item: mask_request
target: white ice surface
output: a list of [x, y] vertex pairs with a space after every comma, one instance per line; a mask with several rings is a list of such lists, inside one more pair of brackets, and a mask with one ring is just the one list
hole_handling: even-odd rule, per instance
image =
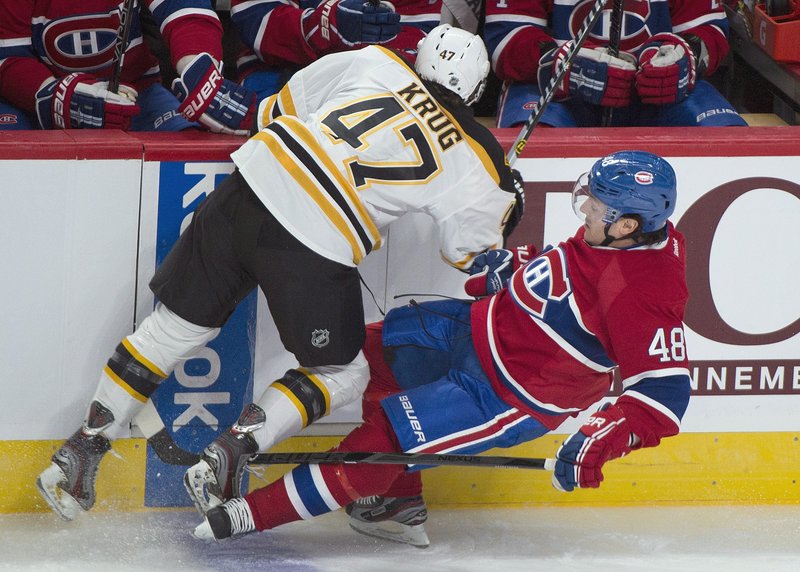
[[685, 572], [800, 572], [800, 506], [711, 507], [710, 506], [642, 508], [546, 508], [433, 510], [426, 527], [432, 543], [428, 549], [418, 549], [362, 536], [350, 530], [343, 510], [308, 522], [298, 522], [270, 531], [219, 543], [203, 543], [191, 537], [190, 531], [200, 520], [191, 510], [122, 513], [100, 512], [87, 514], [68, 524], [49, 514], [0, 515], [0, 571], [151, 572], [216, 571], [245, 572], [261, 570], [291, 571], [396, 572], [402, 570], [449, 571], [644, 572], [676, 571]]

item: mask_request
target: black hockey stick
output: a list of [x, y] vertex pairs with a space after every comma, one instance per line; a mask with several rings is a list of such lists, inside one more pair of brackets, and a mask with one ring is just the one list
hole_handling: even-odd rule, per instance
[[283, 464], [365, 464], [440, 465], [486, 467], [520, 468], [527, 469], [552, 470], [555, 465], [555, 459], [448, 454], [385, 453], [367, 452], [291, 452], [287, 453], [274, 453], [258, 454], [252, 457], [248, 463], [252, 465]]
[[[619, 53], [622, 31], [624, 7], [624, 0], [613, 0], [613, 3], [610, 26], [610, 35], [608, 47], [610, 54], [614, 57], [618, 57]], [[601, 126], [606, 127], [610, 126], [613, 116], [613, 107], [604, 107]]]
[[581, 48], [595, 24], [607, 0], [595, 0], [583, 24], [579, 30], [570, 48], [563, 59], [556, 64], [556, 71], [541, 96], [534, 110], [519, 133], [507, 155], [507, 161], [511, 167], [521, 154], [533, 130], [540, 120], [544, 110], [554, 96], [556, 90], [570, 66], [573, 58]]
[[[250, 459], [248, 463], [254, 465], [307, 463], [312, 464], [353, 464], [357, 463], [378, 464], [395, 464], [444, 465], [519, 468], [553, 470], [555, 459], [441, 454], [351, 452], [290, 452], [257, 454]], [[168, 432], [152, 401], [148, 401], [145, 406], [133, 419], [158, 457], [164, 462], [171, 465], [192, 466], [200, 460], [201, 455], [187, 451], [178, 446]]]
[[148, 443], [159, 458], [166, 464], [174, 465], [192, 466], [200, 460], [201, 455], [187, 451], [178, 446], [166, 428], [152, 401], [148, 400], [143, 408], [134, 418], [134, 422], [142, 432]]
[[[461, 466], [520, 468], [553, 470], [555, 459], [468, 455], [396, 453], [351, 452], [292, 452], [256, 454], [248, 462], [255, 465], [308, 463], [313, 464], [353, 464], [357, 463], [382, 464], [455, 465]], [[145, 406], [133, 419], [158, 457], [167, 464], [189, 466], [199, 462], [201, 455], [182, 449], [169, 434], [152, 401], [148, 401]]]
[[119, 89], [123, 59], [126, 48], [127, 49], [131, 26], [133, 18], [133, 10], [134, 0], [124, 0], [119, 12], [119, 18], [120, 22], [115, 47], [113, 59], [113, 66], [108, 88], [111, 93], [118, 93]]

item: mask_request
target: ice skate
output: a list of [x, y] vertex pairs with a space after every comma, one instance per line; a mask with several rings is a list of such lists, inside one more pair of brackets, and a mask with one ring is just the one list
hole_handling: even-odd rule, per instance
[[188, 469], [184, 476], [184, 486], [201, 516], [205, 515], [208, 511], [230, 499], [241, 496], [241, 478], [249, 457], [258, 452], [258, 445], [251, 433], [262, 426], [266, 419], [263, 409], [254, 404], [249, 404], [244, 411], [235, 425], [218, 437], [204, 450], [200, 461]]
[[194, 529], [193, 534], [197, 539], [208, 541], [225, 539], [240, 536], [255, 531], [255, 525], [250, 507], [244, 498], [234, 498], [218, 506], [212, 508], [205, 514], [203, 522]]
[[36, 482], [38, 490], [50, 507], [65, 520], [71, 521], [81, 513], [91, 509], [96, 500], [95, 485], [97, 472], [102, 456], [111, 449], [110, 441], [102, 432], [113, 423], [114, 417], [110, 410], [97, 401], [93, 401], [90, 405], [86, 423], [67, 440], [56, 452], [51, 459], [51, 465], [40, 474]]
[[105, 453], [111, 449], [110, 441], [102, 434], [88, 435], [82, 427], [68, 439], [52, 457], [52, 464], [39, 475], [36, 484], [42, 496], [54, 511], [65, 520], [71, 521], [81, 513], [91, 509], [96, 499], [95, 488], [96, 474], [100, 461]]
[[424, 528], [424, 524], [427, 519], [427, 510], [422, 496], [402, 497], [391, 497], [373, 496], [356, 500], [348, 505], [345, 510], [350, 517], [350, 526], [356, 531], [366, 535], [412, 545], [419, 548], [427, 548], [430, 543]]

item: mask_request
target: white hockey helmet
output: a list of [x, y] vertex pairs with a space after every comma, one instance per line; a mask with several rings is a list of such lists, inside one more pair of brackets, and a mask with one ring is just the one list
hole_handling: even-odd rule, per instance
[[434, 82], [455, 93], [468, 105], [479, 100], [483, 92], [490, 67], [487, 51], [481, 38], [462, 29], [452, 27], [448, 24], [442, 24], [432, 29], [430, 33], [417, 44], [418, 51], [415, 68], [421, 78]]

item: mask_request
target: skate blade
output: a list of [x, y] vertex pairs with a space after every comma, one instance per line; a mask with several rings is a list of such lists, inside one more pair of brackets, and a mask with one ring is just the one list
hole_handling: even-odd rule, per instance
[[195, 527], [192, 533], [193, 537], [199, 540], [206, 542], [211, 542], [217, 540], [214, 535], [210, 525], [205, 517], [202, 523]]
[[407, 544], [419, 548], [426, 548], [431, 544], [425, 530], [423, 524], [415, 525], [405, 525], [398, 523], [388, 521], [379, 523], [368, 523], [354, 519], [350, 519], [350, 527], [357, 532], [364, 535], [400, 543]]
[[77, 501], [60, 487], [58, 483], [66, 482], [66, 477], [60, 467], [55, 464], [50, 464], [52, 465], [40, 474], [36, 481], [36, 485], [42, 497], [56, 514], [57, 513], [64, 521], [72, 521], [84, 511]]
[[183, 481], [186, 490], [200, 516], [204, 517], [207, 511], [223, 503], [223, 501], [209, 492], [209, 484], [215, 482], [212, 470], [205, 461], [200, 461], [185, 472]]

